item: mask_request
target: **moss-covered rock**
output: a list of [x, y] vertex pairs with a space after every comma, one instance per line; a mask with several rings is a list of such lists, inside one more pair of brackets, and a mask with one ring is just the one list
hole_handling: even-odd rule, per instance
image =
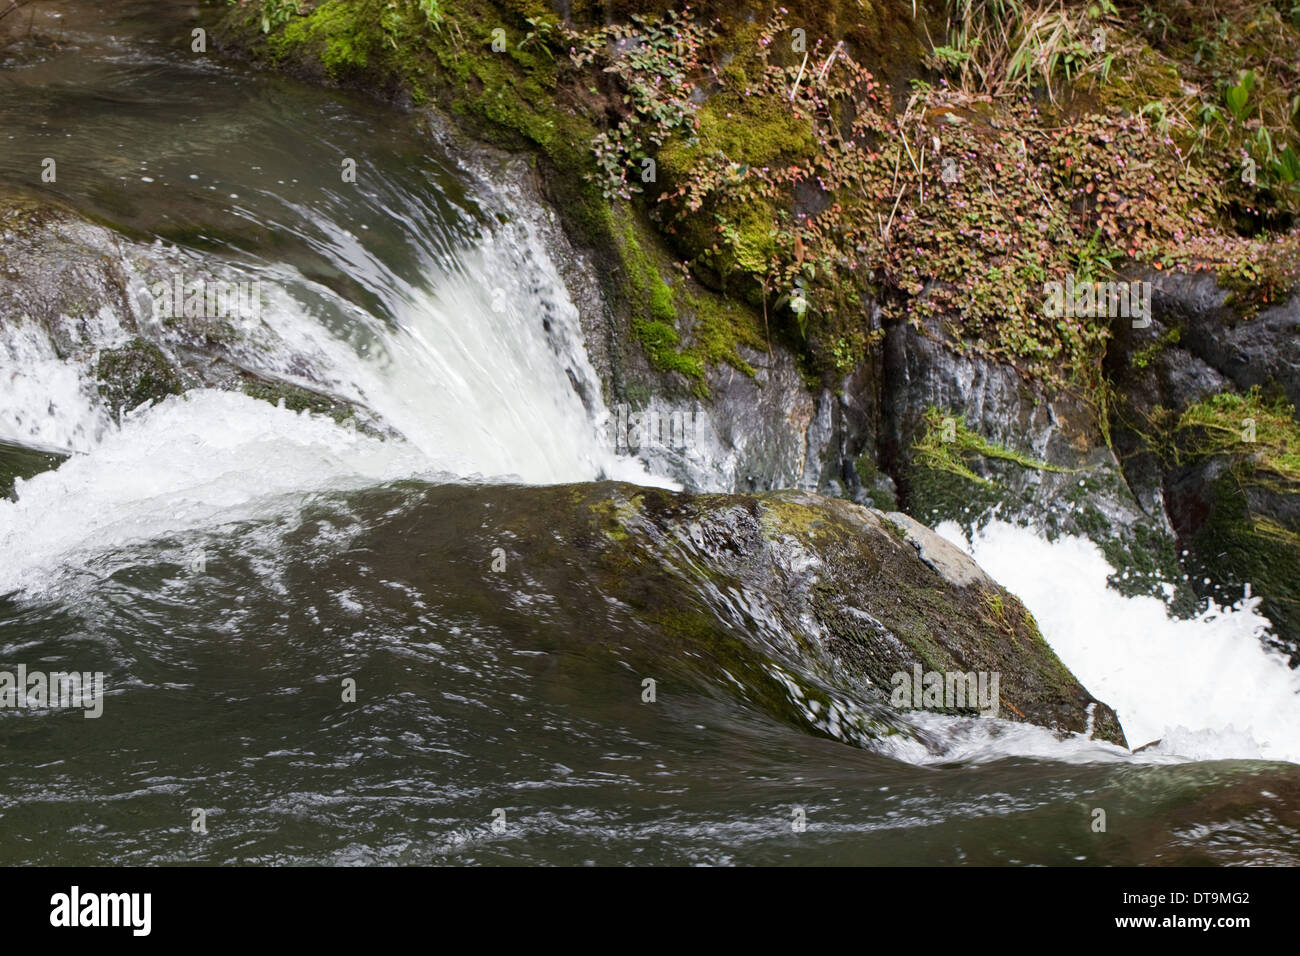
[[157, 402], [169, 395], [183, 392], [182, 382], [172, 363], [156, 344], [137, 338], [123, 347], [101, 351], [95, 370], [100, 395], [114, 417], [118, 417], [142, 404]]
[[[726, 667], [737, 634], [800, 660], [799, 670], [820, 675], [829, 687], [846, 682], [880, 709], [862, 726], [874, 737], [894, 723], [887, 706], [894, 677], [920, 664], [925, 671], [1000, 673], [1001, 716], [1072, 732], [1085, 732], [1094, 700], [1052, 653], [1024, 606], [988, 578], [968, 557], [914, 522], [835, 499], [792, 493], [757, 496], [689, 495], [613, 484], [529, 490], [546, 504], [509, 508], [501, 520], [509, 532], [509, 553], [532, 569], [561, 569], [580, 563], [599, 590], [664, 631], [667, 653], [684, 652], [684, 644]], [[813, 729], [828, 733], [827, 712], [809, 712], [772, 673], [746, 672], [746, 685], [768, 687], [783, 714], [797, 713]], [[1099, 703], [1093, 710], [1096, 737], [1124, 742], [1113, 711]]]
[[1170, 465], [1166, 485], [1171, 516], [1192, 557], [1191, 568], [1200, 590], [1223, 603], [1250, 590], [1262, 598], [1262, 607], [1292, 658], [1300, 664], [1300, 429], [1293, 407], [1280, 398], [1266, 399], [1258, 389], [1245, 393], [1220, 393], [1187, 407], [1157, 439]]
[[1300, 325], [1300, 298], [1294, 297], [1253, 315], [1243, 315], [1214, 277], [1164, 277], [1156, 281], [1151, 325], [1136, 329], [1119, 323], [1107, 360], [1107, 371], [1115, 385], [1112, 432], [1128, 480], [1139, 496], [1168, 511], [1187, 580], [1182, 590], [1223, 603], [1239, 599], [1249, 587], [1274, 625], [1276, 636], [1295, 661], [1300, 662], [1300, 618], [1295, 572], [1300, 565], [1300, 431], [1293, 405], [1300, 383], [1295, 373], [1295, 331]]
[[288, 383], [278, 382], [246, 376], [242, 389], [245, 394], [296, 412], [304, 411], [328, 416], [341, 423], [354, 418], [356, 414], [355, 407], [332, 397]]

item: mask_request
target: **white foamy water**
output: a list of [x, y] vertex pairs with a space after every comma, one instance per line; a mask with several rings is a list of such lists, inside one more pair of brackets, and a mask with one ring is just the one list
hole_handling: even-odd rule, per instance
[[13, 590], [38, 592], [53, 584], [59, 570], [93, 554], [136, 541], [146, 541], [169, 533], [211, 527], [239, 518], [253, 518], [283, 513], [283, 495], [370, 485], [418, 473], [428, 464], [410, 445], [367, 437], [319, 416], [289, 411], [237, 393], [197, 390], [144, 409], [109, 432], [90, 454], [73, 456], [56, 469], [19, 482], [16, 502], [0, 499], [0, 553], [7, 555], [0, 567], [0, 593]]
[[22, 444], [65, 451], [85, 451], [95, 446], [107, 422], [94, 397], [94, 388], [74, 363], [61, 359], [45, 330], [35, 323], [21, 321], [0, 329], [0, 437]]
[[[127, 414], [118, 426], [99, 399], [93, 371], [102, 349], [119, 347], [133, 336], [114, 315], [88, 322], [58, 319], [59, 350], [49, 329], [29, 320], [0, 329], [0, 438], [76, 453], [56, 470], [17, 484], [15, 501], [0, 501], [0, 590], [41, 590], [60, 570], [83, 563], [93, 552], [284, 508], [283, 497], [423, 475], [445, 480], [513, 480], [539, 484], [612, 478], [671, 486], [611, 451], [600, 428], [607, 414], [583, 346], [579, 316], [549, 259], [530, 233], [505, 226], [448, 266], [427, 255], [420, 283], [407, 282], [372, 259], [363, 262], [391, 317], [381, 320], [282, 264], [248, 271], [159, 245], [150, 250], [151, 259], [187, 278], [218, 273], [230, 281], [259, 281], [261, 313], [237, 319], [242, 339], [226, 347], [226, 362], [264, 377], [293, 383], [355, 403], [392, 438], [369, 437], [324, 417], [293, 413], [237, 393], [199, 388]], [[130, 322], [166, 352], [184, 348], [186, 330], [153, 317], [148, 282], [124, 259], [135, 285]]]
[[1194, 620], [1169, 619], [1163, 602], [1151, 597], [1124, 597], [1108, 587], [1105, 579], [1114, 571], [1092, 542], [1068, 536], [1049, 543], [1032, 530], [1000, 522], [991, 523], [969, 543], [956, 523], [945, 522], [935, 530], [971, 554], [989, 574], [1019, 597], [1036, 618], [1044, 636], [1059, 657], [1093, 695], [1116, 708], [1128, 742], [1136, 748], [1159, 738], [1163, 743], [1142, 755], [1175, 755], [1190, 759], [1261, 758], [1300, 762], [1300, 674], [1290, 669], [1282, 655], [1262, 645], [1260, 637], [1270, 623], [1259, 613], [1257, 597], [1231, 608], [1214, 608]]
[[885, 739], [879, 747], [890, 756], [916, 765], [936, 765], [956, 762], [975, 764], [992, 762], [1014, 756], [1074, 763], [1164, 763], [1179, 762], [1182, 758], [1152, 749], [1136, 755], [1119, 746], [1081, 734], [1059, 738], [1055, 732], [1035, 725], [996, 718], [959, 717], [922, 711], [909, 711], [907, 719], [931, 739], [940, 743], [937, 753], [920, 742], [899, 735]]
[[[462, 268], [439, 279], [433, 292], [418, 287], [396, 286], [390, 307], [397, 317], [396, 329], [376, 326], [377, 340], [362, 366], [352, 370], [352, 384], [363, 402], [440, 466], [458, 475], [511, 476], [532, 483], [583, 481], [606, 476], [648, 481], [644, 469], [611, 453], [598, 426], [606, 415], [597, 378], [588, 363], [578, 330], [577, 348], [562, 348], [560, 334], [579, 329], [579, 317], [554, 271], [518, 261], [518, 247], [490, 236], [482, 248], [463, 255]], [[593, 408], [589, 410], [575, 388], [575, 380], [584, 383]]]

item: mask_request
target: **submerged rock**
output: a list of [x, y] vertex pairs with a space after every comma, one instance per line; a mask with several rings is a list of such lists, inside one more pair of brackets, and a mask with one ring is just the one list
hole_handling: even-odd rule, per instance
[[102, 350], [99, 355], [95, 370], [100, 393], [115, 418], [143, 403], [160, 401], [168, 395], [181, 393], [183, 388], [179, 374], [156, 344], [136, 338], [121, 348]]
[[[8, 437], [40, 451], [53, 444], [61, 452], [84, 450], [96, 442], [99, 432], [135, 408], [198, 387], [239, 391], [256, 398], [355, 421], [364, 431], [385, 432], [370, 413], [314, 376], [313, 359], [288, 343], [261, 317], [260, 286], [256, 279], [228, 263], [162, 245], [134, 242], [49, 199], [8, 191], [0, 194], [0, 357], [12, 361], [15, 373], [32, 379], [31, 395], [44, 390], [37, 363], [50, 362], [76, 369], [81, 379], [80, 394], [33, 400], [32, 408], [5, 409]], [[75, 427], [61, 427], [52, 441], [47, 417], [72, 413], [58, 401], [81, 403]]]

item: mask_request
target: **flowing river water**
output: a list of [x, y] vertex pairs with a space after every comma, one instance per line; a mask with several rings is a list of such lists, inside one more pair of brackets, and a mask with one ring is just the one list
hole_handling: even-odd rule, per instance
[[[1267, 624], [1250, 603], [1172, 622], [1154, 599], [1125, 599], [1105, 589], [1106, 566], [1093, 547], [996, 524], [965, 547], [1029, 605], [1062, 659], [1098, 697], [1116, 705], [1131, 744], [1164, 741], [1142, 753], [997, 720], [915, 717], [929, 743], [848, 742], [812, 732], [799, 714], [765, 705], [701, 646], [666, 646], [663, 635], [598, 594], [576, 555], [514, 577], [493, 576], [494, 516], [528, 507], [528, 485], [615, 478], [664, 484], [609, 452], [600, 435], [605, 410], [545, 219], [503, 178], [439, 147], [421, 117], [190, 52], [193, 10], [181, 3], [68, 4], [59, 44], [17, 44], [0, 55], [0, 184], [51, 195], [177, 263], [264, 283], [263, 348], [247, 360], [266, 374], [322, 385], [371, 411], [387, 438], [233, 393], [199, 388], [112, 423], [83, 373], [31, 324], [0, 329], [0, 439], [60, 452], [0, 504], [0, 667], [105, 673], [103, 716], [56, 710], [0, 710], [0, 863], [58, 863], [1300, 863], [1300, 681], [1258, 638]], [[778, 654], [736, 619], [718, 620], [763, 668]], [[92, 331], [97, 347], [118, 345], [125, 334], [109, 321]], [[794, 683], [817, 680], [786, 655], [778, 664]], [[642, 676], [662, 676], [659, 700], [642, 702]], [[830, 690], [848, 708], [863, 696], [847, 683]], [[57, 182], [39, 181], [44, 158], [58, 158]], [[340, 180], [346, 159], [356, 160], [357, 182]], [[342, 681], [355, 681], [356, 702], [343, 700]]]

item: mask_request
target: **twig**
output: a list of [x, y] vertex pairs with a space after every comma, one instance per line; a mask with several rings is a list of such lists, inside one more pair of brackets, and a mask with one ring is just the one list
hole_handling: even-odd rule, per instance
[[[896, 199], [888, 221], [882, 233], [882, 241], [888, 246], [888, 236], [891, 229], [894, 216], [903, 196], [906, 193], [907, 183], [905, 182]], [[896, 160], [895, 176], [894, 181], [896, 185], [897, 182], [898, 172], [901, 161], [901, 154], [899, 154]]]
[[793, 103], [808, 59], [809, 53], [805, 50], [805, 55], [791, 92], [790, 99], [791, 103]]
[[824, 77], [843, 47], [843, 40], [838, 40], [832, 52], [823, 66], [818, 75], [818, 82], [821, 82]]
[[919, 201], [923, 206], [925, 201], [924, 192], [924, 171], [925, 149], [926, 144], [923, 141], [921, 145], [919, 179], [918, 178], [919, 188]]

